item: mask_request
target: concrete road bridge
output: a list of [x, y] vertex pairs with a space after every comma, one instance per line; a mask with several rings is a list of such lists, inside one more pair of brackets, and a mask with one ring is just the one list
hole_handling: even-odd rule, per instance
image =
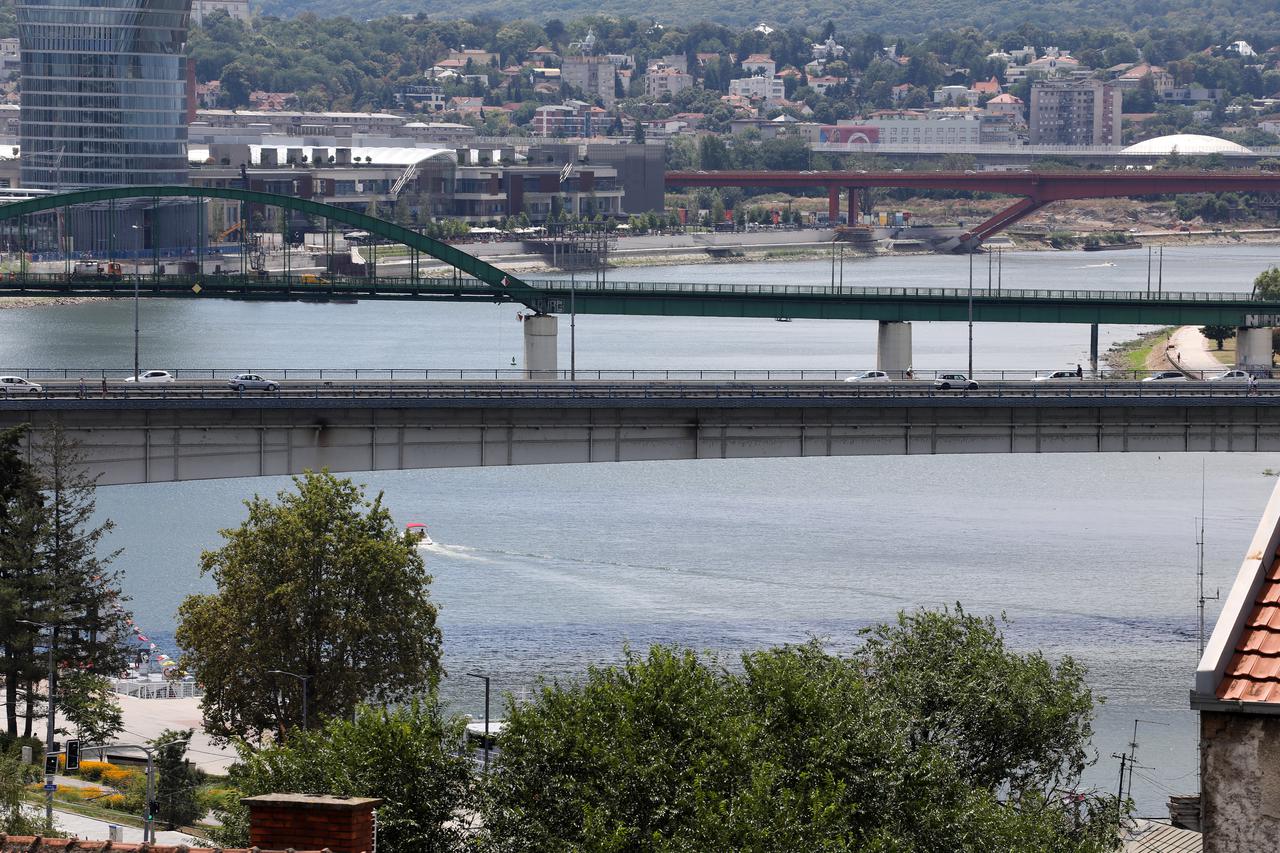
[[109, 396], [80, 399], [72, 388], [30, 398], [0, 400], [0, 428], [28, 423], [37, 435], [59, 423], [81, 446], [88, 468], [104, 485], [291, 474], [322, 468], [344, 472], [478, 466], [691, 459], [964, 453], [1253, 451], [1280, 451], [1280, 387], [1250, 396], [1243, 387], [1204, 383], [1081, 383], [1057, 387], [1036, 383], [1003, 383], [963, 392], [935, 390], [931, 383], [904, 383], [868, 388], [828, 382], [778, 383], [659, 382], [533, 383], [521, 382], [289, 384], [276, 394], [236, 394], [222, 385], [113, 389]]
[[860, 196], [872, 188], [898, 188], [979, 192], [1020, 197], [1017, 202], [966, 232], [953, 248], [970, 252], [988, 238], [1054, 201], [1211, 192], [1266, 193], [1273, 195], [1280, 191], [1280, 173], [1253, 171], [1152, 171], [1138, 170], [1053, 172], [1026, 170], [993, 172], [835, 171], [669, 171], [664, 178], [669, 189], [716, 187], [745, 187], [779, 189], [824, 189], [828, 194], [828, 213], [832, 223], [839, 218], [841, 192], [848, 193], [848, 221], [853, 224], [861, 211]]

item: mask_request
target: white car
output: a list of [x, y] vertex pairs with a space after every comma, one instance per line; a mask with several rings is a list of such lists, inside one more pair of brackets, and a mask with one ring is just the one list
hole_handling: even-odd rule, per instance
[[229, 388], [241, 392], [248, 390], [260, 390], [270, 392], [278, 391], [278, 384], [274, 381], [265, 378], [259, 375], [250, 373], [243, 373], [228, 380]]
[[1183, 373], [1176, 371], [1163, 371], [1144, 378], [1142, 382], [1168, 382], [1187, 381], [1187, 377]]
[[893, 381], [886, 372], [878, 370], [867, 370], [852, 375], [843, 380], [847, 383], [887, 383]]
[[1031, 380], [1036, 382], [1059, 381], [1080, 381], [1083, 377], [1079, 375], [1073, 370], [1059, 370], [1044, 376], [1036, 376]]
[[1247, 371], [1241, 370], [1230, 370], [1218, 375], [1208, 377], [1208, 381], [1236, 383], [1246, 383], [1250, 380], [1250, 375]]
[[175, 382], [175, 378], [168, 372], [163, 370], [151, 370], [143, 372], [140, 376], [132, 376], [124, 378], [124, 382], [137, 382], [141, 384], [162, 384]]
[[953, 389], [966, 390], [976, 389], [979, 387], [977, 382], [970, 379], [963, 374], [941, 374], [934, 381], [935, 388], [942, 390], [949, 390]]
[[21, 377], [13, 376], [0, 376], [0, 392], [6, 395], [11, 394], [26, 394], [39, 393], [43, 391], [43, 386], [29, 381]]

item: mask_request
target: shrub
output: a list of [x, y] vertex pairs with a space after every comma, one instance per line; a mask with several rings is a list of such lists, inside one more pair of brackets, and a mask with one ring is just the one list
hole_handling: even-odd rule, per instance
[[101, 780], [113, 787], [120, 788], [127, 787], [136, 780], [144, 780], [145, 774], [139, 769], [109, 765], [101, 772]]
[[89, 761], [81, 761], [79, 773], [79, 777], [92, 781], [98, 781], [103, 780], [104, 773], [113, 766], [109, 762], [101, 761]]

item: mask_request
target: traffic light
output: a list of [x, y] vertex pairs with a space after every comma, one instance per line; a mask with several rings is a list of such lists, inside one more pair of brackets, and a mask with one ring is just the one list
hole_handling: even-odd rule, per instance
[[58, 773], [58, 753], [48, 753], [45, 757], [45, 776], [52, 776]]
[[158, 800], [151, 800], [147, 802], [148, 809], [147, 816], [147, 820], [155, 820], [159, 810], [159, 804]]
[[79, 769], [80, 763], [80, 745], [78, 739], [68, 739], [65, 746], [66, 758], [65, 769], [68, 771], [74, 771]]

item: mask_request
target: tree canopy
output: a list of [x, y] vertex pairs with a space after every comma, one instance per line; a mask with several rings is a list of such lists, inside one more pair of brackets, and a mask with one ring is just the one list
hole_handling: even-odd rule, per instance
[[593, 668], [579, 684], [544, 686], [531, 702], [511, 704], [496, 766], [485, 788], [484, 825], [501, 850], [949, 850], [1099, 851], [1113, 848], [1116, 802], [1104, 796], [1065, 798], [1087, 764], [1093, 700], [1081, 668], [1068, 657], [1053, 663], [1038, 653], [1020, 654], [1007, 649], [996, 623], [957, 611], [916, 612], [869, 631], [864, 645], [848, 658], [828, 654], [816, 642], [742, 655], [739, 669], [686, 649], [655, 646], [644, 656], [629, 652], [622, 666]]
[[1266, 299], [1280, 299], [1280, 268], [1272, 266], [1256, 276], [1253, 285], [1253, 291], [1256, 296]]
[[353, 481], [308, 471], [272, 500], [258, 496], [246, 502], [248, 517], [239, 527], [222, 531], [224, 546], [201, 554], [201, 571], [215, 580], [217, 593], [189, 596], [179, 607], [177, 637], [184, 665], [197, 673], [206, 690], [202, 705], [206, 732], [217, 738], [259, 740], [269, 731], [282, 738], [303, 724], [303, 690], [311, 721], [333, 716], [348, 717], [360, 702], [392, 702], [433, 689], [440, 675], [440, 633], [436, 625], [436, 608], [428, 596], [430, 580], [414, 540], [398, 528], [378, 495], [370, 501]]

